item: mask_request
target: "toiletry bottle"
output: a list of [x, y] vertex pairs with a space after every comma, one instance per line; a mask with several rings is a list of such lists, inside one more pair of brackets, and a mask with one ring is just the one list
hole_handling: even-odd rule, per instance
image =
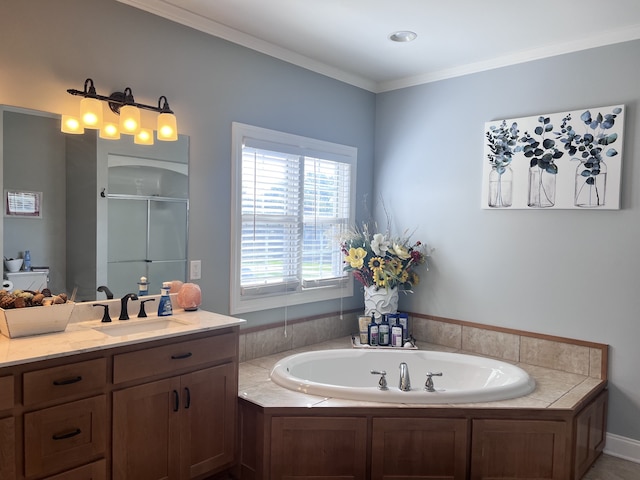
[[29, 250], [25, 250], [24, 254], [23, 265], [24, 271], [31, 271], [31, 259], [30, 252]]
[[138, 283], [138, 297], [140, 297], [148, 295], [148, 288], [149, 284], [147, 280], [147, 277], [143, 276], [139, 278], [141, 279]]
[[402, 327], [403, 329], [403, 341], [407, 341], [409, 338], [409, 323], [408, 314], [406, 313], [400, 313], [396, 316], [398, 317], [398, 321]]
[[382, 314], [381, 322], [379, 325], [379, 333], [378, 342], [380, 346], [389, 346], [390, 336], [390, 327], [386, 315]]
[[403, 330], [402, 326], [399, 322], [399, 320], [396, 316], [395, 322], [391, 327], [391, 347], [403, 347]]
[[162, 293], [160, 299], [158, 310], [158, 316], [168, 316], [172, 315], [172, 306], [171, 299], [169, 293], [171, 286], [171, 282], [163, 282], [162, 289]]
[[375, 317], [372, 313], [371, 322], [368, 327], [368, 336], [369, 342], [368, 342], [370, 346], [378, 346], [379, 330], [379, 325], [375, 322]]

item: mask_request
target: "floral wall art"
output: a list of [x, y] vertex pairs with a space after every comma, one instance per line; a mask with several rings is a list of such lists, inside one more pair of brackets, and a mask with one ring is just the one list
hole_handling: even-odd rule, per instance
[[482, 207], [489, 209], [619, 209], [623, 142], [624, 105], [590, 108], [566, 112], [487, 122], [485, 126], [485, 137], [482, 196]]

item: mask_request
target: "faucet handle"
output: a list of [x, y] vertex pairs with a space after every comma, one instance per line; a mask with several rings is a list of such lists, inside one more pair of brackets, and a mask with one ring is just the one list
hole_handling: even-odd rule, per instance
[[155, 301], [155, 298], [151, 298], [149, 299], [141, 300], [140, 303], [140, 307], [138, 315], [138, 318], [142, 318], [147, 317], [144, 304], [147, 302], [154, 301]]
[[435, 376], [443, 376], [442, 372], [436, 373], [428, 372], [426, 373], [427, 379], [425, 385], [425, 390], [429, 391], [430, 392], [435, 392], [434, 384], [433, 381], [432, 377]]
[[378, 383], [378, 388], [381, 390], [388, 390], [388, 388], [386, 378], [386, 371], [382, 370], [384, 371], [371, 370], [370, 373], [376, 375], [381, 375], [381, 377]]
[[103, 323], [112, 322], [109, 312], [109, 305], [107, 304], [94, 304], [93, 307], [104, 307], [103, 317], [101, 321]]

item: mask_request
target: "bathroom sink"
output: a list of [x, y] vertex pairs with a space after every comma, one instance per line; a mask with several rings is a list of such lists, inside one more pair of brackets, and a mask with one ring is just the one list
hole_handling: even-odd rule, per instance
[[93, 327], [93, 329], [110, 336], [118, 336], [162, 330], [189, 325], [189, 323], [170, 318], [158, 318], [158, 319], [131, 321], [129, 322], [131, 323], [121, 322], [101, 326]]

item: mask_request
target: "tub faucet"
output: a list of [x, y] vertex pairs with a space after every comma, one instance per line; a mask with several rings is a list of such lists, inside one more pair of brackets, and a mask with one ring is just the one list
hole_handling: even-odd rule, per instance
[[401, 362], [399, 367], [400, 369], [400, 374], [399, 389], [402, 391], [410, 391], [411, 387], [409, 373], [408, 366], [405, 362]]

